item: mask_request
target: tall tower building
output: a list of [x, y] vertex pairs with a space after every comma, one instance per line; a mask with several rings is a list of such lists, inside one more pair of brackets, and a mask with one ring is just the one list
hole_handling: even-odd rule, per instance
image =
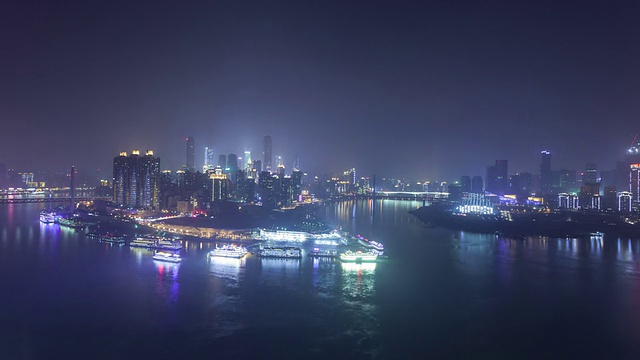
[[228, 196], [228, 181], [227, 176], [222, 168], [219, 166], [214, 169], [214, 172], [209, 176], [212, 181], [212, 201], [216, 202], [225, 201]]
[[238, 159], [237, 155], [232, 153], [233, 154], [228, 154], [227, 159], [227, 167], [230, 179], [232, 184], [235, 184], [236, 180], [236, 173], [238, 169]]
[[245, 170], [249, 171], [251, 170], [253, 166], [252, 162], [251, 153], [250, 151], [246, 151], [244, 152]]
[[218, 160], [218, 166], [220, 166], [224, 171], [227, 167], [227, 156], [224, 154], [220, 154]]
[[205, 173], [209, 170], [213, 170], [215, 167], [215, 162], [213, 148], [209, 147], [205, 147], [205, 153], [203, 169], [203, 173]]
[[264, 135], [263, 146], [263, 166], [265, 171], [271, 171], [273, 167], [272, 166], [272, 139], [270, 135], [266, 135], [265, 137]]
[[550, 192], [552, 185], [552, 179], [553, 177], [551, 169], [551, 155], [549, 151], [542, 151], [541, 154], [540, 177], [540, 187], [543, 194], [547, 194]]
[[193, 137], [191, 136], [190, 136], [186, 138], [186, 169], [192, 172], [196, 172], [195, 163], [195, 142]]

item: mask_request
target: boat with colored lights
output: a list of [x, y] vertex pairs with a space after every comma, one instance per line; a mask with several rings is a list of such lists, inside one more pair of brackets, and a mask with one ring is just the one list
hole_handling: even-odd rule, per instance
[[384, 251], [384, 247], [381, 243], [374, 241], [368, 239], [360, 235], [357, 235], [358, 242], [362, 245], [368, 248], [374, 249], [380, 252]]
[[170, 262], [177, 263], [181, 262], [181, 258], [179, 254], [177, 253], [170, 252], [166, 251], [157, 251], [153, 256], [154, 260]]
[[245, 256], [248, 252], [246, 248], [238, 246], [232, 245], [224, 245], [220, 247], [217, 247], [213, 250], [208, 253], [207, 255], [209, 258], [214, 257], [235, 258], [239, 259]]
[[301, 249], [296, 247], [265, 247], [259, 250], [259, 257], [283, 258], [295, 258], [300, 259], [302, 256]]
[[372, 252], [352, 251], [348, 250], [345, 252], [340, 254], [340, 260], [344, 262], [353, 262], [357, 263], [370, 262], [374, 262], [377, 260], [378, 254]]

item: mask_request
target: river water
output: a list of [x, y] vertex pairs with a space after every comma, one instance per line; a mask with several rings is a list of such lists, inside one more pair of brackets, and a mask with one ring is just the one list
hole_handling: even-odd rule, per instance
[[627, 239], [554, 239], [535, 237], [519, 240], [426, 227], [406, 212], [421, 205], [410, 201], [377, 200], [375, 208], [369, 199], [329, 204], [317, 213], [331, 223], [385, 244], [389, 259], [373, 265], [349, 265], [322, 259], [283, 260], [248, 257], [242, 260], [207, 261], [206, 254], [214, 244], [187, 241], [181, 265], [165, 264], [152, 260], [150, 251], [107, 245], [84, 237], [83, 232], [38, 223], [39, 204], [0, 205], [0, 359], [106, 358], [238, 358], [382, 359], [431, 358], [637, 358], [640, 354], [640, 304], [639, 241]]

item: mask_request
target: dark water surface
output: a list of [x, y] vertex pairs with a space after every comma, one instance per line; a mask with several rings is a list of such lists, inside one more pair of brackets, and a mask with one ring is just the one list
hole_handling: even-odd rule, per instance
[[638, 269], [640, 241], [625, 239], [551, 239], [539, 237], [517, 240], [426, 227], [406, 212], [419, 203], [386, 200], [377, 202], [373, 225], [370, 200], [340, 202], [319, 211], [330, 222], [384, 243], [390, 259], [374, 265], [345, 265], [329, 260], [293, 260], [259, 259], [252, 255], [244, 259], [208, 262], [205, 254], [214, 245], [189, 240], [180, 265], [165, 264], [152, 260], [150, 251], [107, 245], [85, 238], [82, 232], [38, 223], [39, 204], [0, 205], [0, 359], [121, 359], [172, 358], [210, 359], [261, 358], [354, 359], [457, 358], [640, 358], [640, 275]]

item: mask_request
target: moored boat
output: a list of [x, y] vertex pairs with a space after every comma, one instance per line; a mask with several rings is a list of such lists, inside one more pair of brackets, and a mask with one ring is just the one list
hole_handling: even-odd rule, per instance
[[235, 258], [239, 259], [243, 257], [247, 254], [247, 249], [243, 247], [239, 246], [231, 245], [224, 245], [220, 247], [217, 247], [206, 255], [211, 258], [212, 257], [216, 257]]
[[308, 255], [308, 256], [318, 258], [322, 258], [320, 257], [327, 258], [333, 258], [337, 257], [337, 251], [335, 250], [322, 250], [318, 248], [314, 248]]
[[294, 247], [265, 247], [259, 250], [259, 256], [263, 257], [284, 258], [295, 258], [300, 259], [302, 256], [301, 249]]
[[153, 256], [154, 260], [171, 262], [176, 263], [177, 263], [181, 262], [181, 258], [179, 254], [177, 253], [165, 251], [157, 251]]
[[340, 254], [340, 260], [344, 262], [354, 262], [358, 263], [367, 262], [374, 262], [377, 260], [378, 254], [372, 252], [352, 251], [348, 250], [345, 252]]

